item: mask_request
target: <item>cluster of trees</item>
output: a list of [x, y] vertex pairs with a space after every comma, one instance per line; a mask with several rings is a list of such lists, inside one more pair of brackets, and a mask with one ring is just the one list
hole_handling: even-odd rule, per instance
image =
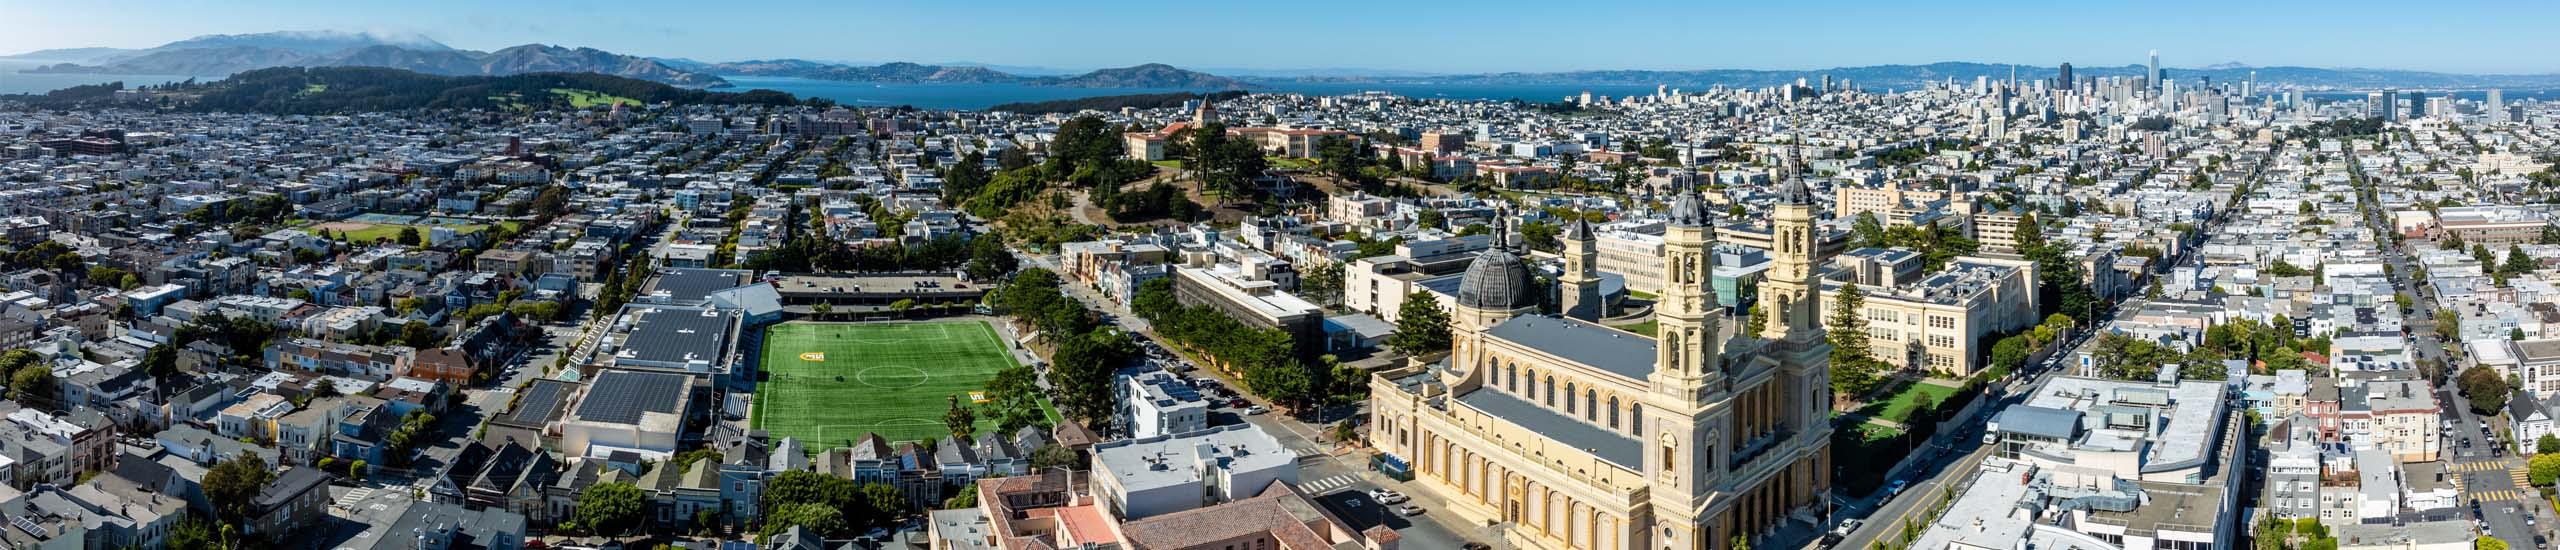
[[185, 214], [187, 220], [199, 223], [211, 224], [257, 223], [264, 224], [280, 221], [293, 213], [293, 206], [283, 195], [264, 195], [253, 198], [237, 199], [200, 207]]
[[[1111, 415], [1113, 400], [1112, 373], [1139, 353], [1134, 342], [1117, 329], [1103, 326], [1095, 315], [1080, 302], [1061, 293], [1062, 280], [1053, 271], [1036, 268], [1023, 270], [987, 296], [988, 303], [1018, 322], [1033, 326], [1052, 349], [1048, 378], [1054, 388], [1053, 400], [1069, 414], [1088, 421], [1106, 421]], [[999, 396], [998, 418], [1038, 414], [1018, 410], [1022, 403], [1007, 403]], [[1019, 387], [990, 388], [999, 392], [1022, 391]]]
[[1259, 146], [1248, 140], [1229, 137], [1225, 124], [1212, 122], [1204, 125], [1183, 130], [1179, 140], [1184, 143], [1185, 167], [1193, 171], [1201, 182], [1204, 194], [1216, 194], [1222, 206], [1236, 197], [1253, 191], [1252, 181], [1270, 167]]
[[2057, 313], [2047, 316], [2043, 322], [2036, 326], [2001, 338], [1994, 343], [1989, 356], [1989, 367], [1981, 377], [1995, 380], [2007, 377], [2011, 373], [2023, 368], [2031, 355], [2068, 333], [2077, 324], [2069, 316]]
[[2210, 327], [2206, 330], [2204, 340], [2190, 351], [2188, 361], [2199, 363], [2216, 363], [2225, 359], [2244, 359], [2254, 363], [2263, 362], [2269, 370], [2286, 370], [2310, 368], [2309, 362], [2300, 355], [2304, 351], [2326, 353], [2330, 346], [2330, 338], [2324, 334], [2306, 338], [2297, 335], [2290, 317], [2278, 315], [2265, 325], [2249, 319], [2240, 319]]
[[912, 246], [900, 242], [854, 247], [827, 237], [804, 233], [773, 248], [753, 253], [739, 265], [749, 270], [793, 272], [843, 271], [944, 271], [961, 267], [975, 280], [991, 280], [1015, 269], [1019, 262], [1005, 247], [1000, 236], [988, 234], [974, 236], [950, 235], [934, 238]]
[[1331, 372], [1311, 368], [1298, 358], [1295, 340], [1284, 331], [1249, 327], [1210, 307], [1181, 305], [1175, 298], [1171, 279], [1155, 279], [1142, 285], [1132, 299], [1134, 312], [1151, 323], [1157, 334], [1169, 342], [1204, 355], [1216, 367], [1239, 374], [1250, 391], [1284, 405], [1299, 406], [1321, 403], [1332, 394]]
[[791, 471], [779, 475], [765, 484], [760, 507], [765, 516], [759, 532], [766, 536], [775, 535], [795, 525], [826, 538], [848, 537], [865, 529], [890, 525], [912, 508], [905, 495], [890, 485], [877, 483], [860, 484], [848, 479], [807, 471]]
[[437, 418], [421, 409], [412, 411], [402, 419], [401, 423], [386, 439], [384, 454], [390, 463], [396, 466], [404, 466], [408, 464], [413, 450], [422, 444], [429, 442], [423, 437], [434, 437], [438, 435]]
[[51, 269], [57, 273], [66, 275], [80, 273], [86, 264], [86, 259], [68, 246], [48, 239], [24, 246], [14, 247], [7, 254], [0, 254], [0, 267], [10, 271], [35, 268]]
[[1861, 212], [1852, 224], [1858, 247], [1900, 248], [1913, 250], [1921, 254], [1925, 272], [1934, 272], [1942, 268], [1955, 257], [1972, 255], [1979, 250], [1979, 242], [1965, 236], [1958, 228], [1941, 226], [1933, 221], [1925, 226], [1908, 226], [1884, 227], [1873, 212]]
[[54, 386], [51, 370], [37, 353], [24, 349], [12, 349], [0, 354], [0, 379], [7, 379], [9, 399], [23, 403], [40, 404], [53, 403]]
[[[2253, 340], [2266, 339], [2257, 344], [2234, 340], [2229, 343], [2216, 343], [2211, 336], [2219, 326], [2208, 330], [2208, 341], [2182, 353], [2175, 347], [2150, 340], [2114, 333], [2099, 336], [2091, 353], [2093, 365], [2102, 377], [2124, 380], [2150, 380], [2156, 376], [2159, 368], [2166, 365], [2178, 365], [2181, 378], [2193, 380], [2225, 380], [2229, 375], [2220, 362], [2226, 359], [2253, 358], [2264, 361], [2269, 369], [2277, 370], [2306, 368], [2308, 363], [2295, 348], [2289, 331], [2266, 330], [2245, 333]], [[2276, 342], [2267, 348], [2266, 342]]]
[[2099, 309], [2106, 306], [2083, 279], [2084, 269], [2078, 260], [2068, 256], [2068, 251], [2047, 241], [2042, 234], [2043, 226], [2034, 214], [2025, 214], [2018, 222], [2014, 236], [2021, 255], [2034, 262], [2040, 279], [2037, 285], [2042, 314], [2062, 313], [2076, 320], [2095, 322]]
[[2560, 436], [2545, 434], [2534, 442], [2536, 452], [2528, 462], [2528, 480], [2531, 485], [2538, 487], [2552, 487], [2556, 482], [2560, 482]]
[[1094, 186], [1089, 192], [1090, 199], [1114, 220], [1125, 223], [1167, 218], [1183, 221], [1198, 219], [1204, 206], [1190, 200], [1181, 188], [1164, 181], [1156, 181], [1139, 190], [1125, 191], [1118, 182], [1104, 181]]
[[2486, 415], [2498, 414], [2506, 403], [2513, 388], [2509, 378], [2486, 366], [2474, 366], [2461, 372], [2456, 382], [2474, 412]]
[[599, 318], [616, 314], [622, 306], [632, 300], [645, 285], [651, 264], [649, 255], [644, 252], [636, 255], [622, 267], [609, 272], [602, 282], [591, 314]]
[[1111, 112], [1127, 108], [1142, 109], [1163, 109], [1178, 108], [1193, 100], [1205, 99], [1212, 102], [1228, 100], [1241, 97], [1249, 92], [1239, 90], [1230, 90], [1203, 94], [1186, 92], [1103, 96], [1045, 101], [1004, 103], [991, 106], [988, 110], [1030, 114], [1073, 113], [1089, 110]]

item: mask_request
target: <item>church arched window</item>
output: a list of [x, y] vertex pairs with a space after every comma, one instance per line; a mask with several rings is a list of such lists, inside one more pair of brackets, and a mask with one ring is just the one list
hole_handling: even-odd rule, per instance
[[1586, 389], [1584, 393], [1584, 413], [1586, 417], [1586, 421], [1590, 421], [1594, 422], [1598, 421], [1598, 411], [1599, 403], [1597, 399], [1596, 390]]
[[1568, 382], [1565, 388], [1564, 411], [1568, 414], [1574, 413], [1576, 409], [1576, 399], [1575, 401], [1576, 388], [1574, 383]]
[[1620, 420], [1619, 401], [1617, 397], [1611, 396], [1608, 400], [1608, 425], [1612, 430], [1620, 428]]
[[1551, 407], [1555, 405], [1555, 380], [1553, 376], [1549, 375], [1544, 382], [1545, 405]]
[[1517, 363], [1512, 363], [1505, 366], [1505, 385], [1507, 390], [1515, 393], [1519, 391], [1518, 384], [1518, 377], [1519, 373]]
[[1640, 435], [1642, 428], [1643, 410], [1640, 403], [1631, 403], [1628, 409], [1629, 418], [1628, 429], [1631, 433], [1636, 433]]

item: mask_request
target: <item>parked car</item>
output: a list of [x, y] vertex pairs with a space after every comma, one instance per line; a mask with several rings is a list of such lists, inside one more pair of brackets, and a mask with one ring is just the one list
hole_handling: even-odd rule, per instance
[[1251, 406], [1245, 410], [1247, 415], [1258, 415], [1267, 413], [1271, 411], [1267, 407], [1259, 406]]
[[1399, 515], [1406, 516], [1415, 516], [1425, 513], [1424, 509], [1417, 506], [1408, 505], [1399, 507], [1395, 510]]
[[1885, 491], [1885, 497], [1890, 498], [1896, 496], [1908, 487], [1908, 481], [1897, 479], [1888, 484]]

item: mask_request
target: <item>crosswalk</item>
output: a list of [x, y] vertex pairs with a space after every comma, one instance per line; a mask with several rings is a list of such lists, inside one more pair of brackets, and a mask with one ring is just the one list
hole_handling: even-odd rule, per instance
[[2510, 465], [2504, 461], [2481, 461], [2477, 462], [2455, 463], [2450, 469], [2455, 472], [2483, 472], [2510, 469]]
[[1298, 459], [1327, 455], [1327, 451], [1311, 447], [1289, 447], [1289, 449]]
[[376, 490], [371, 487], [357, 487], [344, 494], [336, 501], [336, 505], [341, 508], [347, 508], [371, 496]]
[[1346, 474], [1328, 477], [1300, 483], [1298, 488], [1309, 494], [1320, 494], [1348, 487], [1360, 481], [1358, 476]]

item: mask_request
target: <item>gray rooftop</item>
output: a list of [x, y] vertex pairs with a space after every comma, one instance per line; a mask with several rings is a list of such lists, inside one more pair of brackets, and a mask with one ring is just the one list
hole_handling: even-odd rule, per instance
[[1535, 315], [1524, 315], [1509, 319], [1487, 331], [1491, 336], [1556, 355], [1565, 359], [1635, 380], [1642, 380], [1651, 374], [1655, 363], [1656, 341], [1650, 338], [1569, 318]]
[[1545, 435], [1562, 444], [1587, 451], [1604, 460], [1631, 470], [1641, 470], [1643, 446], [1640, 441], [1622, 434], [1589, 424], [1503, 392], [1478, 390], [1459, 396], [1457, 401], [1486, 414], [1517, 425], [1528, 431]]
[[1233, 471], [1256, 471], [1295, 462], [1296, 456], [1271, 435], [1251, 424], [1239, 424], [1185, 433], [1104, 443], [1093, 446], [1092, 451], [1102, 471], [1095, 474], [1116, 476], [1127, 491], [1134, 492], [1201, 481], [1203, 474], [1196, 466], [1204, 461], [1213, 462], [1216, 468]]
[[619, 357], [636, 360], [670, 363], [701, 361], [717, 365], [722, 363], [730, 330], [738, 318], [735, 312], [709, 309], [635, 307], [631, 309], [634, 320]]
[[586, 396], [577, 409], [577, 416], [583, 420], [629, 424], [637, 424], [645, 412], [675, 414], [689, 391], [690, 377], [682, 374], [617, 370], [605, 370], [598, 374]]
[[752, 279], [753, 272], [742, 270], [678, 268], [660, 270], [658, 277], [649, 286], [650, 293], [667, 292], [671, 300], [677, 303], [695, 304], [704, 301], [711, 293], [748, 284]]
[[2071, 440], [2077, 432], [2081, 413], [2073, 410], [2023, 405], [2006, 408], [1998, 413], [1993, 420], [1999, 432], [2016, 433], [2067, 441]]

